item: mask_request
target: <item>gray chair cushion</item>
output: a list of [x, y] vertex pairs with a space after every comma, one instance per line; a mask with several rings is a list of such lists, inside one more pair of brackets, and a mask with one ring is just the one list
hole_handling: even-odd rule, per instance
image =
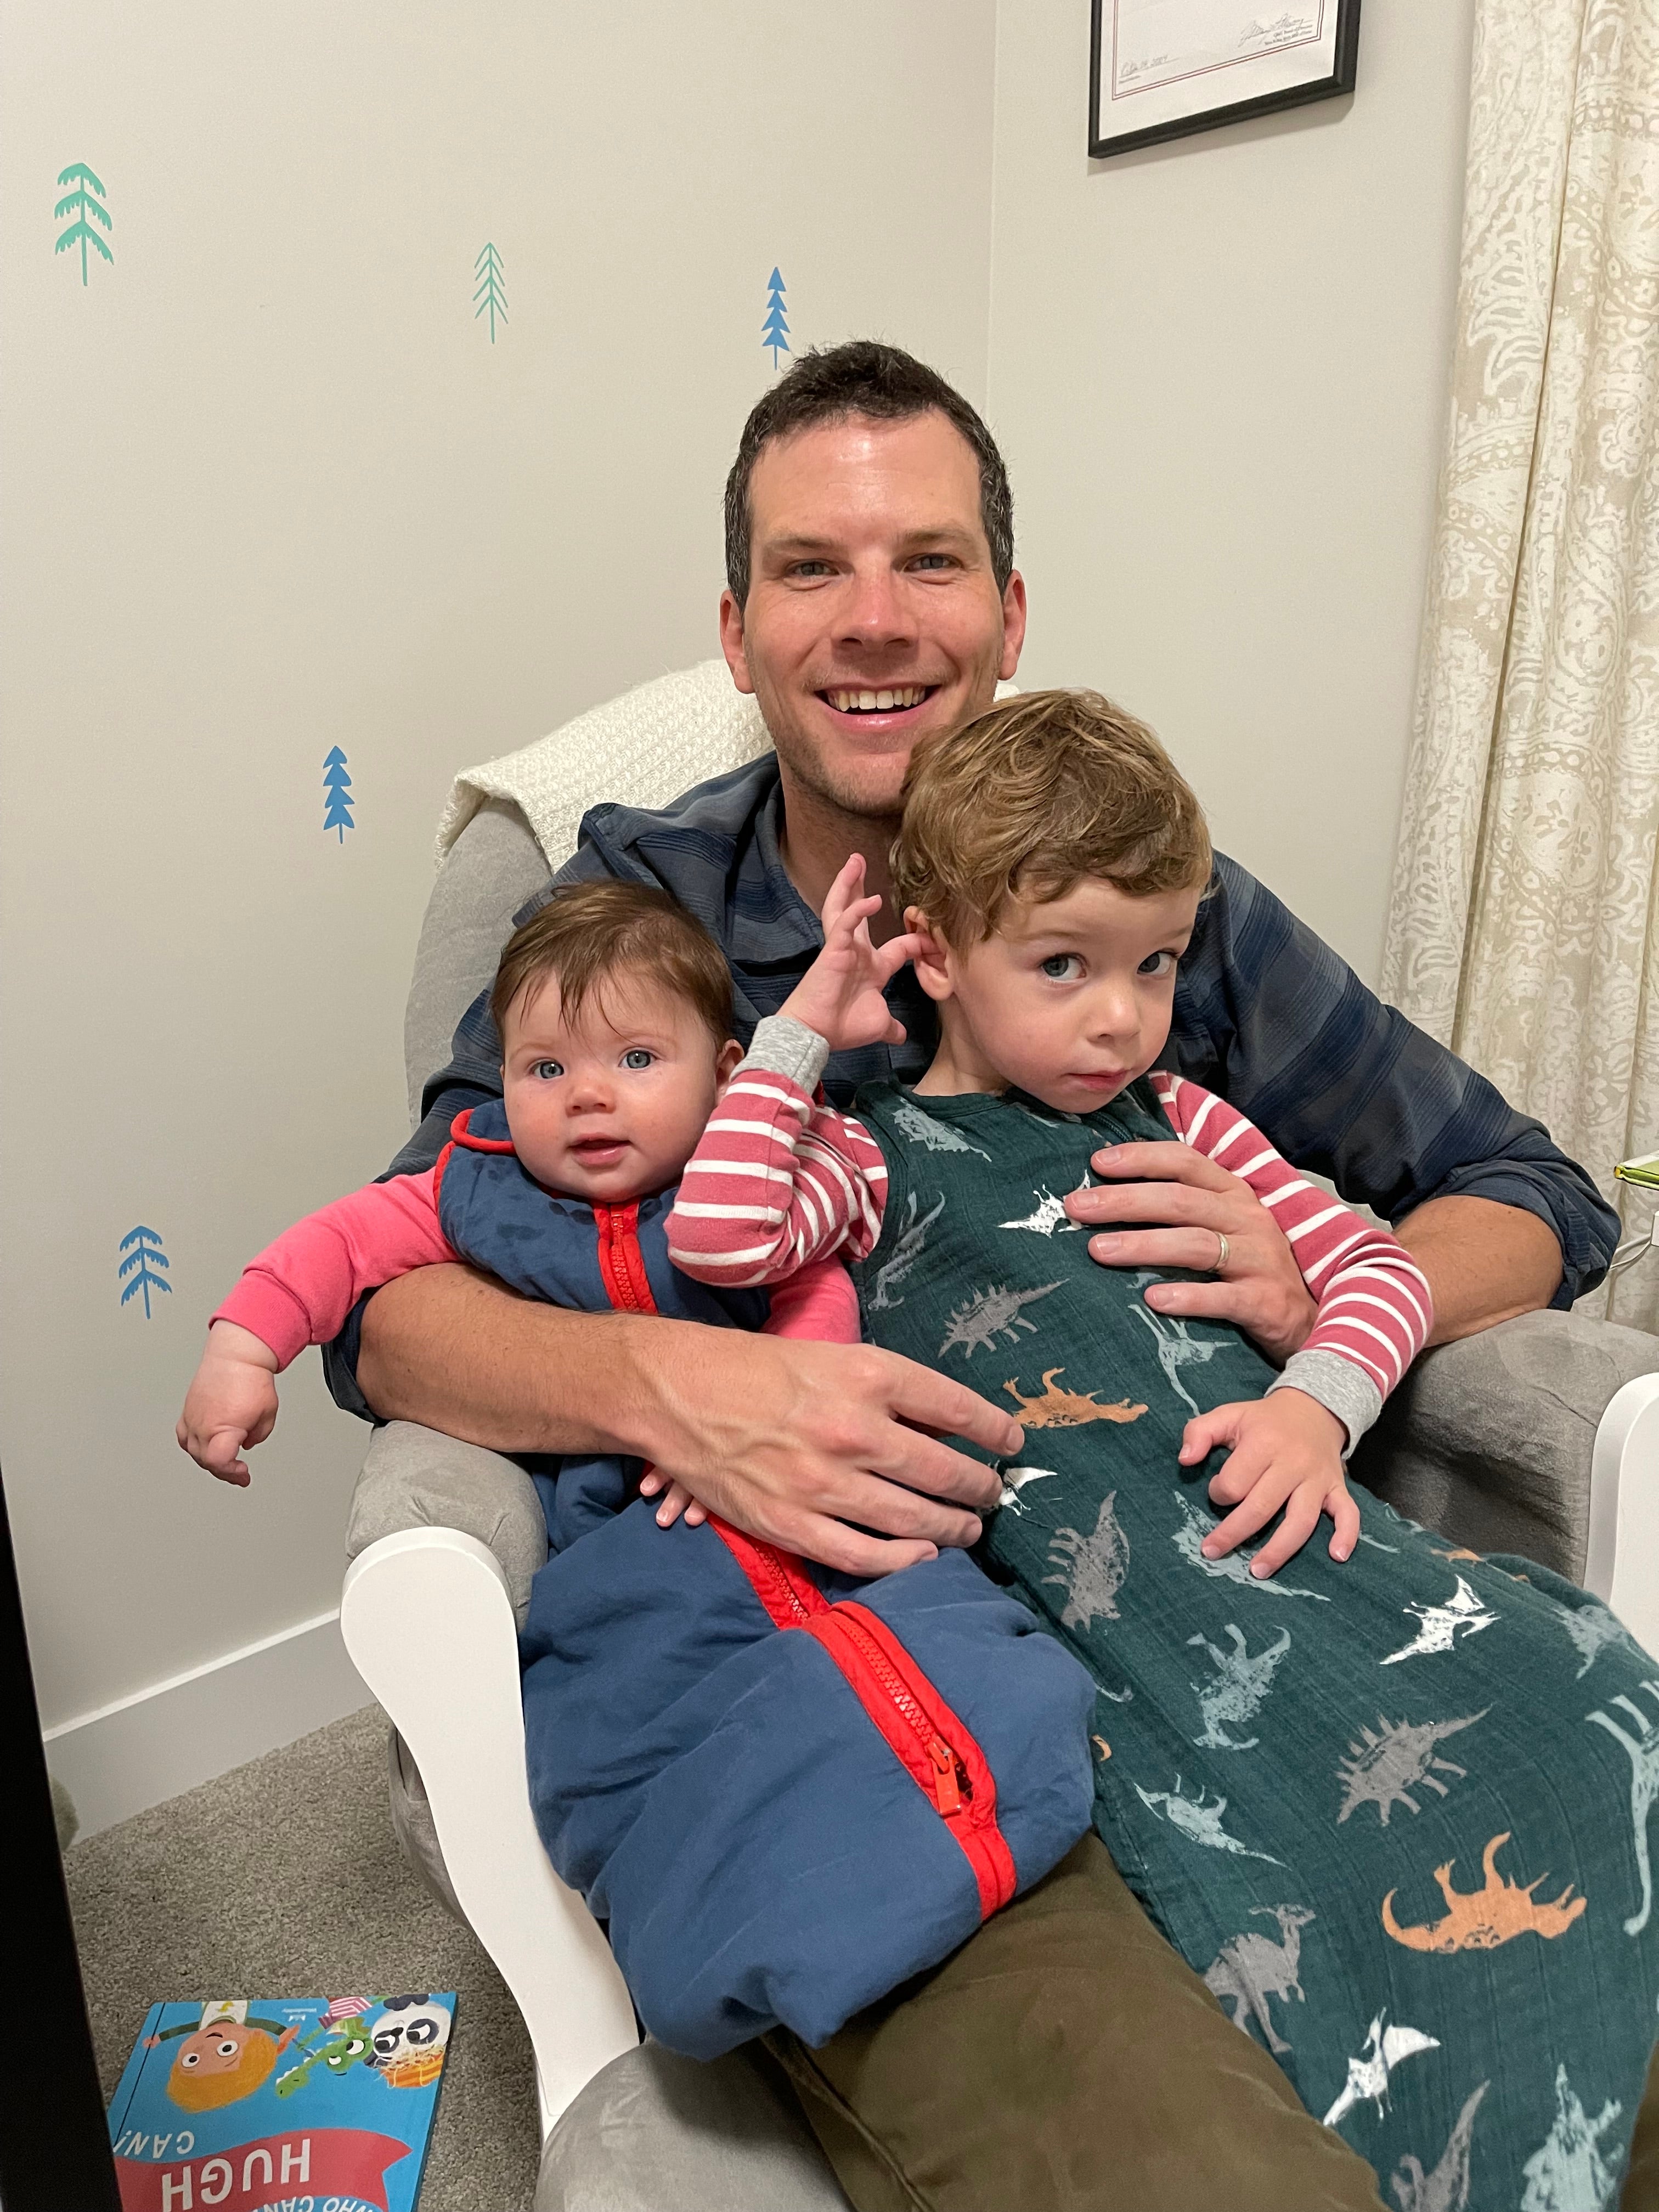
[[1588, 1545], [1590, 1472], [1595, 1431], [1609, 1400], [1626, 1382], [1659, 1369], [1659, 1337], [1567, 1311], [1530, 1313], [1426, 1354], [1410, 1371], [1352, 1458], [1356, 1477], [1402, 1513], [1478, 1551], [1518, 1553], [1581, 1582]]
[[781, 2070], [760, 2045], [751, 2045], [704, 2065], [648, 2042], [612, 2061], [587, 2085], [559, 2120], [544, 2148], [534, 2212], [849, 2212], [849, 2205]]

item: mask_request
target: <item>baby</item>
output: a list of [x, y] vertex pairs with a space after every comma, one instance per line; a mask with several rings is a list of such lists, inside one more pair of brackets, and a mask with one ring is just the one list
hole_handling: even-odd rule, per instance
[[[331, 1340], [360, 1295], [416, 1267], [466, 1257], [489, 1266], [525, 1294], [592, 1310], [644, 1306], [647, 1256], [656, 1261], [657, 1311], [830, 1340], [857, 1340], [856, 1302], [841, 1262], [796, 1271], [771, 1300], [746, 1289], [705, 1288], [666, 1267], [661, 1240], [673, 1189], [742, 1055], [732, 1030], [730, 975], [712, 937], [664, 892], [635, 884], [602, 882], [566, 887], [512, 937], [501, 961], [491, 1002], [503, 1043], [503, 1100], [457, 1117], [451, 1143], [431, 1171], [372, 1184], [300, 1222], [252, 1261], [216, 1316], [177, 1430], [179, 1444], [210, 1474], [238, 1486], [250, 1480], [244, 1452], [269, 1437], [278, 1413], [275, 1378], [306, 1346]], [[869, 1042], [896, 1030], [879, 990], [911, 949], [901, 940], [859, 958], [869, 987], [848, 1029]]]

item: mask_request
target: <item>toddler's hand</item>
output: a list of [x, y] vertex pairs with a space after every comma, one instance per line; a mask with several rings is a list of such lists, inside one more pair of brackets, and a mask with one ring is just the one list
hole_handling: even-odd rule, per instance
[[279, 1407], [275, 1380], [276, 1355], [250, 1331], [223, 1320], [214, 1324], [176, 1429], [177, 1442], [206, 1472], [235, 1486], [246, 1486], [251, 1480], [247, 1465], [238, 1453], [264, 1441], [273, 1430]]
[[883, 904], [879, 896], [860, 896], [865, 874], [864, 857], [854, 854], [832, 884], [823, 910], [824, 947], [780, 1010], [823, 1036], [834, 1052], [873, 1043], [903, 1042], [905, 1029], [890, 1013], [882, 993], [890, 978], [921, 948], [921, 939], [914, 934], [899, 935], [877, 948], [871, 941], [868, 923]]
[[1284, 1523], [1250, 1564], [1255, 1577], [1268, 1577], [1307, 1542], [1325, 1512], [1334, 1523], [1329, 1556], [1342, 1562], [1351, 1556], [1359, 1534], [1358, 1510], [1347, 1490], [1340, 1455], [1346, 1431], [1338, 1418], [1302, 1391], [1288, 1387], [1257, 1401], [1226, 1404], [1188, 1423], [1179, 1457], [1182, 1465], [1195, 1465], [1218, 1444], [1231, 1447], [1227, 1462], [1208, 1486], [1214, 1505], [1235, 1507], [1200, 1547], [1206, 1558], [1220, 1559], [1255, 1533], [1285, 1507]]

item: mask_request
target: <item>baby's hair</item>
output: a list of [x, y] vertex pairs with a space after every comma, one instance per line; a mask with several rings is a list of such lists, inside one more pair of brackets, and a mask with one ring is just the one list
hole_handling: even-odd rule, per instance
[[248, 2033], [234, 2063], [228, 2070], [203, 2074], [185, 2068], [182, 2050], [175, 2060], [167, 2084], [167, 2094], [176, 2106], [194, 2114], [217, 2110], [252, 2094], [261, 2087], [275, 2068], [278, 2053], [276, 2041], [264, 2029], [253, 2029]]
[[1094, 691], [1053, 689], [1020, 696], [999, 704], [962, 728], [923, 742], [914, 755], [904, 782], [902, 828], [890, 854], [897, 906], [919, 908], [946, 941], [963, 948], [990, 935], [1008, 898], [1018, 896], [1044, 902], [1062, 896], [1084, 878], [1103, 878], [1137, 898], [1206, 885], [1213, 855], [1199, 800], [1149, 727]]
[[502, 954], [489, 1004], [499, 1032], [520, 999], [551, 976], [558, 982], [562, 1012], [573, 1018], [586, 1000], [626, 975], [646, 978], [691, 1005], [719, 1046], [733, 1035], [732, 979], [724, 957], [709, 932], [666, 892], [654, 886], [606, 878], [564, 885], [511, 937]]

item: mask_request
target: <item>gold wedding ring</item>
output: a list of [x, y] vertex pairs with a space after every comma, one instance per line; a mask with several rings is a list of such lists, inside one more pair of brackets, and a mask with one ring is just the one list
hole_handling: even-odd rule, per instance
[[1218, 1256], [1210, 1272], [1216, 1275], [1220, 1275], [1227, 1265], [1230, 1251], [1229, 1240], [1224, 1232], [1213, 1231], [1218, 1241]]

